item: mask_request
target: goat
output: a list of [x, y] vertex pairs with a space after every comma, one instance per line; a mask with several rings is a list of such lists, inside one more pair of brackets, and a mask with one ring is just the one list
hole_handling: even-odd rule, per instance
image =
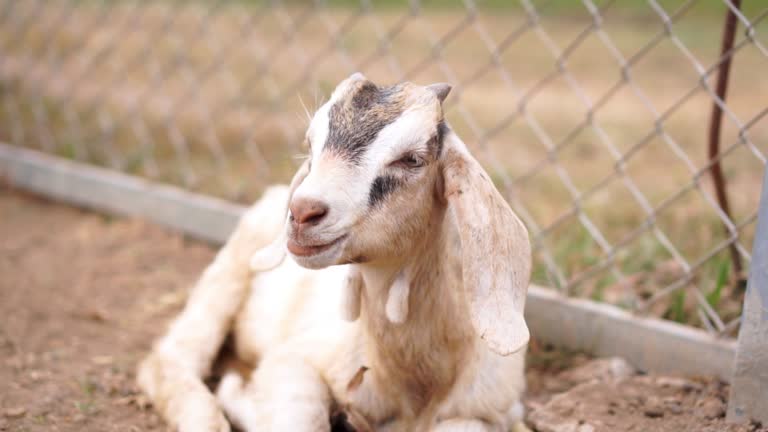
[[[444, 83], [423, 87], [408, 82], [381, 88], [358, 73], [344, 80], [312, 118], [305, 139], [309, 155], [288, 186], [274, 186], [244, 215], [234, 233], [198, 282], [181, 314], [139, 367], [138, 384], [171, 425], [182, 431], [229, 431], [228, 419], [246, 431], [330, 431], [330, 415], [341, 409], [360, 430], [395, 431], [492, 431], [523, 430], [521, 397], [524, 390], [524, 357], [529, 335], [523, 313], [532, 262], [527, 230], [495, 188], [490, 178], [443, 119], [442, 104], [451, 88]], [[248, 378], [229, 371], [214, 396], [202, 382], [225, 338], [231, 331], [238, 357], [256, 366]]]

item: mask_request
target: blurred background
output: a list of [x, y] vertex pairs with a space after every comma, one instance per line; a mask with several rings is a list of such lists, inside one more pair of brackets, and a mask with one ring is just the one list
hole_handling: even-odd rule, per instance
[[[768, 3], [748, 0], [739, 11], [730, 0], [315, 1], [199, 0], [1, 0], [0, 5], [0, 140], [243, 203], [255, 201], [267, 184], [287, 181], [298, 165], [307, 116], [320, 106], [339, 81], [358, 70], [380, 85], [406, 80], [422, 84], [445, 81], [455, 86], [445, 106], [450, 124], [473, 150], [530, 229], [535, 245], [534, 283], [635, 311], [700, 327], [719, 336], [737, 332], [768, 144]], [[727, 11], [734, 12], [734, 46], [721, 52]], [[726, 97], [717, 88], [717, 76], [728, 61], [731, 65]], [[713, 184], [712, 169], [721, 169], [727, 209]], [[723, 114], [719, 133], [710, 132], [714, 106]], [[719, 137], [713, 159], [707, 156]]]

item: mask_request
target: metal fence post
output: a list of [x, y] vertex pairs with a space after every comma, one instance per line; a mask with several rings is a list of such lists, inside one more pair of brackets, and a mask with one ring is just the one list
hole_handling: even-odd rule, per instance
[[768, 425], [768, 169], [766, 169], [761, 197], [756, 236], [754, 242], [750, 276], [745, 297], [735, 365], [732, 382], [727, 418], [731, 422], [744, 422], [753, 419]]

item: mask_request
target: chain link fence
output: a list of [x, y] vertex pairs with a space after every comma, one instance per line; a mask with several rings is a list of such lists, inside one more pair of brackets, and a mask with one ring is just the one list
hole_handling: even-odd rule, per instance
[[[634, 311], [694, 325], [727, 337], [737, 332], [768, 144], [768, 5], [751, 1], [742, 8], [730, 0], [522, 0], [515, 2], [282, 1], [0, 0], [0, 140], [243, 202], [252, 202], [269, 183], [288, 180], [295, 168], [308, 113], [320, 105], [338, 81], [358, 70], [377, 83], [446, 81], [455, 85], [445, 107], [448, 120], [481, 160], [530, 229], [535, 246], [534, 282], [573, 295], [613, 303]], [[734, 43], [728, 44], [726, 16], [731, 14]]]

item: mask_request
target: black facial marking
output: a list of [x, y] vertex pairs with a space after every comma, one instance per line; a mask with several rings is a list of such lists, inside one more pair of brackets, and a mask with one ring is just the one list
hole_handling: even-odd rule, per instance
[[445, 135], [451, 130], [442, 119], [437, 126], [437, 131], [435, 136], [431, 142], [431, 146], [435, 147], [435, 152], [436, 158], [440, 156], [442, 152]]
[[371, 82], [367, 81], [350, 91], [350, 95], [335, 103], [329, 111], [329, 133], [325, 149], [332, 151], [353, 162], [359, 161], [366, 148], [372, 143], [380, 131], [402, 114], [404, 107], [404, 92], [402, 86], [398, 85], [380, 88]]
[[379, 176], [373, 181], [369, 194], [368, 204], [371, 208], [382, 202], [386, 196], [393, 192], [398, 187], [401, 185], [401, 180], [391, 176]]

